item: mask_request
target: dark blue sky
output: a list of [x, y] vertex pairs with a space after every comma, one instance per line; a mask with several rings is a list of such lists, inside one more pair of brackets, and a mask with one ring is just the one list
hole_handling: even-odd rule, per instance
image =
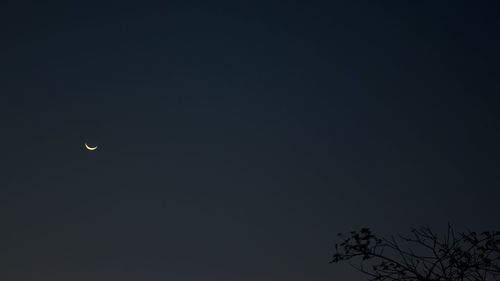
[[[0, 281], [209, 280], [295, 281], [358, 280], [362, 277], [347, 267], [328, 264], [337, 233], [367, 226], [379, 233], [401, 233], [424, 223], [440, 228], [448, 223], [477, 230], [499, 227], [500, 169], [499, 79], [500, 47], [498, 5], [485, 3], [385, 1], [286, 1], [193, 1], [39, 2], [6, 1], [0, 5], [0, 154]], [[94, 154], [83, 149], [86, 141], [100, 145]]]

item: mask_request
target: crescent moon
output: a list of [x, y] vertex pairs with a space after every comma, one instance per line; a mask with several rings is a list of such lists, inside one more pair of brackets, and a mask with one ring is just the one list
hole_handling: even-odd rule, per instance
[[97, 149], [99, 147], [97, 146], [93, 147], [89, 146], [86, 142], [85, 145], [86, 149], [91, 150], [89, 151], [93, 151]]

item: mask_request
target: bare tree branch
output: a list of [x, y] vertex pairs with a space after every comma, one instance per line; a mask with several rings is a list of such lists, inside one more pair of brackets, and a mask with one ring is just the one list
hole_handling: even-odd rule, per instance
[[[449, 224], [446, 233], [441, 237], [428, 226], [412, 229], [410, 236], [392, 236], [388, 238], [374, 236], [369, 228], [363, 228], [358, 231], [352, 231], [348, 237], [338, 234], [343, 240], [334, 246], [336, 251], [330, 263], [338, 263], [346, 260], [352, 267], [368, 276], [369, 280], [378, 281], [394, 281], [398, 280], [427, 281], [500, 281], [500, 231], [476, 233], [471, 231], [457, 232]], [[357, 266], [352, 261], [356, 259], [362, 259]], [[371, 269], [366, 269], [363, 264], [367, 265]]]

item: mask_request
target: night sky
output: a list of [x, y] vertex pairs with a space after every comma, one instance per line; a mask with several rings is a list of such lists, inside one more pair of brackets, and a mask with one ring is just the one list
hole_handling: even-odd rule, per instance
[[[440, 228], [450, 222], [458, 228], [497, 229], [500, 225], [500, 7], [483, 1], [337, 1], [266, 1], [114, 1], [3, 1], [0, 10], [0, 281], [236, 281], [290, 281], [363, 280], [362, 276], [348, 267], [329, 264], [337, 234], [366, 226], [381, 234], [405, 233], [411, 227], [427, 224]], [[100, 147], [92, 152], [85, 149], [84, 142]]]

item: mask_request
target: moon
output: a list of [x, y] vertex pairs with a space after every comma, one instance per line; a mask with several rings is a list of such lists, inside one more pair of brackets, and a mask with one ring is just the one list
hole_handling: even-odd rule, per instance
[[86, 142], [85, 144], [85, 148], [88, 150], [93, 151], [97, 149], [99, 147], [97, 146], [93, 147], [89, 146]]

